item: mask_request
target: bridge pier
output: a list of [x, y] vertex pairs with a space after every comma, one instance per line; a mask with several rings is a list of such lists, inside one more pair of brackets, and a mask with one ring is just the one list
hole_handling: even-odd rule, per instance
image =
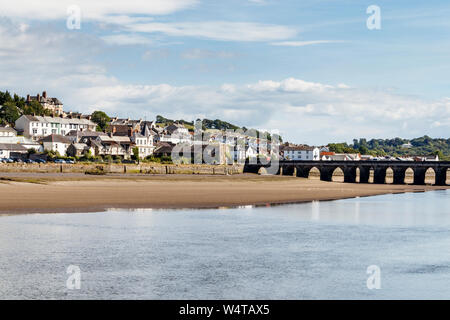
[[446, 185], [447, 173], [447, 168], [438, 168], [436, 169], [435, 170], [435, 176], [436, 182], [435, 180], [435, 185], [441, 186], [445, 186]]
[[369, 183], [370, 173], [370, 167], [361, 166], [359, 167], [360, 177], [359, 182], [362, 183]]
[[414, 168], [414, 185], [425, 185], [425, 180], [427, 168]]
[[394, 168], [393, 171], [393, 184], [404, 184], [405, 182], [406, 172], [407, 168], [401, 167], [397, 168]]
[[283, 175], [288, 176], [293, 176], [294, 172], [294, 166], [285, 166], [287, 167], [283, 167]]
[[333, 173], [336, 168], [331, 167], [321, 167], [323, 168], [319, 168], [320, 172], [320, 180], [325, 181], [331, 182], [332, 181], [332, 177]]
[[297, 177], [305, 178], [309, 178], [309, 176], [310, 170], [313, 168], [305, 167], [301, 166], [303, 167], [297, 167]]
[[374, 184], [385, 184], [386, 178], [386, 174], [387, 168], [385, 167], [376, 167], [374, 170]]
[[343, 169], [344, 175], [344, 182], [347, 183], [355, 183], [356, 181], [357, 172], [356, 169], [358, 168], [354, 167], [347, 167]]

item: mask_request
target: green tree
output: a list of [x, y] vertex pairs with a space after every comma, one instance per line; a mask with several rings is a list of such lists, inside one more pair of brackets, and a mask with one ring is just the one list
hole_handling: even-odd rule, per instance
[[44, 109], [44, 107], [38, 102], [34, 100], [29, 103], [23, 106], [23, 113], [27, 115], [33, 115], [42, 116], [46, 116], [51, 114], [51, 111], [49, 110]]
[[8, 102], [13, 102], [13, 100], [10, 93], [7, 91], [5, 92], [1, 92], [0, 90], [0, 105], [3, 105]]
[[105, 112], [101, 111], [94, 111], [91, 116], [91, 120], [95, 123], [97, 124], [97, 131], [105, 131], [107, 130], [109, 126], [109, 122], [112, 120], [110, 118]]
[[134, 147], [132, 150], [133, 153], [132, 158], [134, 160], [139, 160], [139, 149], [138, 147]]
[[0, 110], [0, 118], [4, 119], [8, 124], [14, 125], [15, 121], [20, 117], [20, 112], [19, 110], [13, 102], [6, 102]]
[[369, 149], [364, 145], [360, 145], [358, 150], [359, 152], [360, 153], [364, 155], [369, 154]]

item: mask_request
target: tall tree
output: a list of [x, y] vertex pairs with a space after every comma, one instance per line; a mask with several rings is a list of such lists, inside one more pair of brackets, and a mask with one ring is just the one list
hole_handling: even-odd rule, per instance
[[105, 112], [101, 111], [94, 111], [91, 116], [91, 120], [95, 123], [97, 124], [97, 131], [105, 131], [108, 127], [111, 120], [110, 118]]
[[20, 113], [19, 110], [13, 102], [6, 102], [0, 110], [0, 118], [4, 119], [8, 124], [14, 125], [15, 121], [20, 117]]

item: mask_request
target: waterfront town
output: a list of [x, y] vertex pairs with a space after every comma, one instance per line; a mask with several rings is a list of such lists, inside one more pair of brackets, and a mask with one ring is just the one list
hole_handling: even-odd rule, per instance
[[[329, 146], [312, 146], [281, 141], [281, 137], [254, 130], [225, 130], [221, 128], [187, 125], [182, 121], [167, 121], [163, 122], [132, 119], [109, 118], [102, 111], [96, 111], [97, 116], [63, 111], [63, 102], [56, 98], [47, 96], [47, 91], [35, 96], [27, 95], [24, 105], [39, 104], [45, 115], [20, 114], [13, 124], [4, 124], [0, 126], [0, 162], [42, 163], [48, 161], [63, 163], [73, 163], [78, 160], [91, 161], [125, 162], [146, 161], [172, 161], [173, 150], [183, 150], [182, 162], [192, 163], [199, 152], [204, 156], [208, 154], [211, 158], [210, 164], [224, 164], [243, 163], [248, 159], [257, 158], [302, 161], [363, 161], [367, 160], [412, 161], [439, 161], [439, 155], [417, 156], [393, 156], [387, 155], [380, 157], [366, 154], [346, 152], [340, 153], [332, 151]], [[403, 148], [409, 148], [411, 144], [405, 144]]]

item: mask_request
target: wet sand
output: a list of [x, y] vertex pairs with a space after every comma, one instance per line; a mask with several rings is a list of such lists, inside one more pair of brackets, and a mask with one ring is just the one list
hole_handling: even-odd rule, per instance
[[355, 184], [335, 182], [325, 182], [315, 179], [307, 179], [284, 176], [261, 176], [248, 174], [227, 176], [173, 175], [133, 175], [89, 176], [82, 174], [59, 174], [1, 173], [0, 178], [0, 213], [5, 214], [30, 213], [81, 212], [94, 212], [103, 211], [109, 208], [202, 208], [231, 207], [249, 205], [262, 205], [305, 202], [315, 200], [331, 200], [393, 193], [420, 192], [448, 188], [431, 186]]

